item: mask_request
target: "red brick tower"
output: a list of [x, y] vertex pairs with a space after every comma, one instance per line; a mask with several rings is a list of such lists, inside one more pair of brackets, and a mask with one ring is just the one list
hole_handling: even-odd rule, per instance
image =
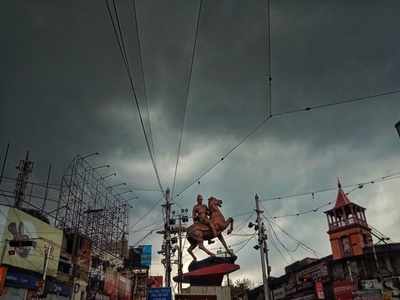
[[365, 208], [362, 207], [350, 201], [348, 197], [342, 189], [340, 182], [338, 180], [338, 194], [334, 208], [331, 209], [325, 212], [327, 216], [329, 228], [328, 232], [332, 250], [333, 260], [351, 256], [362, 255], [365, 247], [368, 246], [372, 246], [372, 239], [371, 230], [368, 225], [365, 215]]

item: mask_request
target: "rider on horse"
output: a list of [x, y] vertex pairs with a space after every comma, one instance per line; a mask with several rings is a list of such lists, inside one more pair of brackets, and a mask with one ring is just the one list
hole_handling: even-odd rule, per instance
[[[193, 208], [192, 214], [193, 222], [196, 223], [200, 223], [209, 226], [211, 229], [214, 237], [217, 237], [218, 234], [213, 224], [211, 223], [209, 218], [210, 214], [209, 208], [206, 205], [202, 204], [203, 198], [201, 194], [200, 193], [197, 197], [197, 203]], [[210, 239], [209, 244], [213, 243]]]

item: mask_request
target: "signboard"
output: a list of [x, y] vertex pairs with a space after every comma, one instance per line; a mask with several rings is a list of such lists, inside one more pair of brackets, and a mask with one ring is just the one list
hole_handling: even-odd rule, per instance
[[65, 297], [70, 297], [72, 293], [72, 287], [67, 285], [64, 283], [63, 283], [51, 278], [47, 279], [47, 280], [45, 288], [46, 292], [46, 293], [64, 296]]
[[373, 279], [371, 280], [361, 280], [360, 283], [362, 289], [365, 290], [380, 290], [382, 289], [382, 285], [377, 279]]
[[285, 299], [286, 295], [285, 291], [285, 287], [280, 287], [275, 289], [274, 288], [273, 293], [274, 299], [277, 300]]
[[92, 248], [91, 241], [83, 237], [79, 237], [79, 245], [77, 253], [78, 257], [77, 259], [77, 263], [79, 267], [79, 277], [87, 282], [88, 278], [88, 274], [91, 266], [91, 260]]
[[306, 268], [298, 273], [298, 278], [302, 278], [304, 279], [306, 278], [315, 281], [328, 277], [328, 267], [326, 262], [322, 260], [322, 262]]
[[105, 272], [104, 285], [104, 293], [109, 296], [110, 296], [110, 299], [116, 299], [117, 295], [117, 290], [118, 292], [117, 286], [118, 288], [117, 276], [118, 274], [114, 271], [109, 270]]
[[118, 299], [121, 300], [130, 300], [131, 298], [131, 282], [125, 277], [120, 275], [119, 277], [118, 284]]
[[6, 279], [7, 267], [3, 266], [0, 266], [0, 297], [3, 293]]
[[163, 283], [163, 276], [149, 276], [148, 281], [147, 279], [147, 284], [149, 288], [161, 288]]
[[6, 285], [9, 286], [20, 288], [31, 289], [36, 289], [38, 286], [39, 282], [41, 278], [38, 275], [28, 274], [27, 273], [18, 271], [14, 269], [9, 268], [6, 275]]
[[353, 298], [353, 284], [351, 281], [347, 280], [342, 280], [344, 281], [335, 281], [333, 284], [333, 288], [336, 299], [337, 300], [352, 300]]
[[325, 299], [324, 289], [323, 284], [321, 281], [316, 281], [315, 284], [315, 288], [317, 299]]
[[[0, 206], [0, 213], [2, 217], [0, 221], [0, 243], [5, 246], [3, 262], [4, 264], [30, 270], [37, 272], [42, 273], [45, 261], [45, 255], [48, 251], [49, 246], [52, 246], [49, 257], [47, 272], [48, 275], [53, 276], [57, 274], [58, 265], [60, 254], [63, 234], [61, 230], [57, 229], [42, 221], [18, 209], [5, 206]], [[8, 244], [10, 240], [15, 241], [33, 241], [33, 245], [29, 247], [12, 247]]]
[[151, 264], [152, 252], [152, 245], [143, 245], [142, 248], [141, 256], [140, 260], [141, 262], [141, 266], [148, 268], [150, 268]]
[[148, 300], [172, 300], [171, 288], [150, 288], [148, 292]]

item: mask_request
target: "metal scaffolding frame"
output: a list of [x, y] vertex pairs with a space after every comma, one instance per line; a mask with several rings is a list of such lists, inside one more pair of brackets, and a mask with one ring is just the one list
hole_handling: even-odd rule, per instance
[[124, 256], [124, 248], [127, 248], [128, 210], [129, 207], [127, 199], [114, 192], [115, 188], [106, 185], [105, 178], [101, 176], [95, 167], [94, 168], [84, 156], [77, 155], [71, 162], [62, 176], [60, 190], [58, 205], [55, 218], [57, 227], [67, 232], [77, 233], [86, 237], [92, 241], [92, 246], [98, 249], [120, 256]]

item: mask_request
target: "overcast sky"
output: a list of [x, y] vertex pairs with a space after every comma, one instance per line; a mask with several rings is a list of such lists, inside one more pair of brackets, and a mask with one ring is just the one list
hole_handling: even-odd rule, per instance
[[[58, 181], [65, 166], [74, 155], [98, 151], [102, 154], [92, 160], [93, 164], [109, 163], [119, 172], [115, 182], [127, 181], [139, 187], [152, 188], [157, 186], [137, 114], [129, 89], [129, 85], [103, 1], [7, 1], [1, 8], [0, 89], [0, 138], [2, 155], [7, 143], [11, 143], [10, 163], [7, 168], [7, 175], [15, 175], [14, 163], [29, 149], [36, 164], [34, 174], [36, 180], [43, 180], [49, 163], [55, 168], [54, 181]], [[372, 101], [349, 104], [274, 118], [226, 159], [185, 193], [179, 204], [191, 210], [196, 194], [213, 195], [224, 200], [223, 212], [227, 217], [248, 212], [254, 207], [254, 194], [259, 193], [262, 198], [312, 191], [335, 186], [338, 176], [345, 186], [400, 171], [400, 142], [393, 125], [400, 119], [400, 94], [376, 98]], [[297, 1], [272, 1], [271, 37], [272, 59], [272, 112], [276, 113], [312, 105], [323, 104], [400, 89], [400, 58], [398, 32], [400, 3], [396, 1]], [[265, 1], [205, 1], [201, 16], [198, 41], [183, 138], [182, 154], [177, 177], [177, 191], [181, 190], [235, 145], [266, 116]], [[171, 186], [180, 131], [182, 126], [187, 81], [198, 1], [182, 1], [138, 0], [136, 4], [150, 116], [157, 164], [164, 187]], [[398, 180], [368, 186], [350, 194], [350, 199], [367, 208], [368, 222], [396, 241], [400, 240], [397, 196], [400, 191]], [[321, 257], [330, 254], [326, 220], [322, 212], [276, 220], [284, 229], [316, 250]], [[144, 86], [139, 67], [136, 30], [128, 9], [132, 2], [118, 1], [137, 91], [144, 111]], [[262, 202], [270, 217], [314, 208], [336, 198], [336, 191], [312, 196]], [[238, 253], [241, 268], [232, 278], [248, 277], [258, 284], [261, 280], [259, 259], [252, 240]], [[272, 275], [280, 275], [286, 263], [311, 255], [301, 249], [282, 258], [273, 246], [270, 238]], [[142, 192], [130, 213], [130, 223], [134, 224], [160, 197], [159, 193]], [[154, 234], [142, 242], [154, 244], [153, 274], [164, 274], [156, 253], [160, 246], [160, 237]], [[161, 208], [157, 208], [131, 231], [160, 221]], [[296, 248], [295, 243], [277, 231], [278, 235], [290, 250]], [[130, 234], [131, 243], [139, 241], [147, 230]], [[228, 240], [231, 246], [247, 238], [233, 237]], [[249, 218], [245, 215], [234, 220], [239, 226]], [[251, 232], [245, 226], [241, 233]]]

